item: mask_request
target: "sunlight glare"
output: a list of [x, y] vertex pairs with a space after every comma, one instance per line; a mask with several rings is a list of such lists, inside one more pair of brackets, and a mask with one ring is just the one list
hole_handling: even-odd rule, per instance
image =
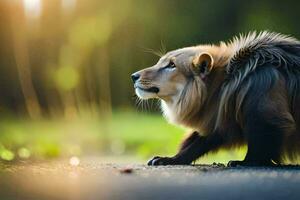
[[24, 7], [26, 16], [32, 18], [38, 18], [41, 14], [41, 0], [23, 0], [24, 2]]

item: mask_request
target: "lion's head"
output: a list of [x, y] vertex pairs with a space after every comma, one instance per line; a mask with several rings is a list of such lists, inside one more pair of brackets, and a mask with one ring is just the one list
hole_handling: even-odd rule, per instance
[[205, 51], [208, 49], [214, 50], [212, 48], [197, 46], [195, 47], [189, 47], [172, 51], [163, 56], [159, 60], [154, 66], [144, 69], [132, 74], [132, 79], [134, 83], [135, 92], [139, 98], [144, 99], [157, 98], [162, 100], [162, 109], [167, 119], [174, 123], [181, 123], [185, 124], [185, 121], [194, 116], [201, 108], [206, 99], [207, 93], [207, 89], [206, 80], [214, 66], [214, 62], [213, 51]]

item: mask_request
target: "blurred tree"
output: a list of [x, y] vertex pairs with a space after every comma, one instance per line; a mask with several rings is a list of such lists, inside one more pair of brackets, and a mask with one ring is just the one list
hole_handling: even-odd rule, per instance
[[14, 50], [15, 60], [22, 92], [24, 96], [25, 103], [28, 113], [31, 118], [38, 118], [40, 115], [40, 107], [36, 93], [33, 85], [32, 80], [30, 65], [30, 61], [28, 55], [27, 40], [26, 36], [27, 34], [24, 19], [24, 13], [22, 8], [17, 4], [10, 4], [10, 16], [11, 28], [13, 44], [12, 45]]
[[83, 114], [109, 116], [113, 107], [132, 107], [133, 102], [132, 98], [133, 92], [129, 74], [139, 69], [153, 65], [159, 59], [152, 54], [146, 53], [145, 49], [159, 50], [163, 43], [168, 50], [196, 44], [216, 42], [229, 39], [240, 32], [268, 29], [296, 36], [300, 36], [300, 30], [298, 23], [300, 2], [293, 0], [288, 0], [283, 3], [276, 3], [270, 0], [251, 1], [188, 0], [184, 1], [178, 0], [155, 0], [151, 1], [141, 0], [115, 0], [111, 1], [97, 0], [24, 0], [14, 1], [2, 0], [0, 4], [0, 76], [0, 111], [22, 114], [28, 113], [32, 117], [43, 115], [74, 117]]

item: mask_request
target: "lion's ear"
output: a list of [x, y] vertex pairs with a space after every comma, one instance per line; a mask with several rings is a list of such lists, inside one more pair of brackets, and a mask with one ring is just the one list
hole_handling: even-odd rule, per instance
[[204, 76], [210, 73], [211, 70], [213, 66], [213, 58], [210, 53], [206, 52], [204, 52], [200, 54], [193, 60], [193, 71], [198, 75]]

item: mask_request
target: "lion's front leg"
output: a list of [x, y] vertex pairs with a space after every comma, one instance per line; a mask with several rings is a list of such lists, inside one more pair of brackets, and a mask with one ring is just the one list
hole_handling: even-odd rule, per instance
[[205, 137], [201, 136], [196, 132], [193, 132], [189, 137], [185, 139], [179, 151], [175, 156], [171, 157], [164, 157], [156, 156], [149, 161], [148, 165], [152, 166], [161, 165], [188, 165], [190, 164], [201, 156], [210, 151], [217, 148], [223, 144], [223, 142], [222, 138], [218, 135], [217, 134]]

